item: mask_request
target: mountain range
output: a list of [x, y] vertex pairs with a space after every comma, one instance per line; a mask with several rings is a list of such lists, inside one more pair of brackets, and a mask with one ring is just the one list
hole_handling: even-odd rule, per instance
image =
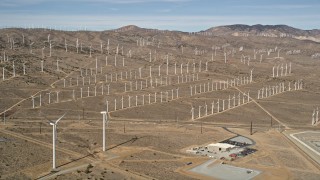
[[[236, 24], [232, 25], [229, 25], [213, 27], [206, 30], [203, 30], [195, 33], [204, 33], [216, 36], [232, 35], [233, 36], [245, 36], [243, 37], [255, 36], [281, 38], [293, 38], [301, 40], [309, 40], [317, 42], [320, 42], [320, 29], [306, 30], [304, 30], [296, 28], [286, 25], [263, 25], [259, 24], [253, 25]], [[120, 28], [117, 30], [138, 30], [145, 29], [134, 25], [129, 25]]]
[[244, 36], [254, 36], [275, 37], [290, 37], [302, 40], [310, 40], [318, 42], [320, 42], [320, 30], [318, 29], [308, 30], [304, 30], [285, 25], [264, 25], [258, 24], [250, 26], [251, 25], [236, 24], [234, 25], [230, 25], [214, 27], [213, 27], [201, 32], [208, 32], [218, 36], [223, 35]]

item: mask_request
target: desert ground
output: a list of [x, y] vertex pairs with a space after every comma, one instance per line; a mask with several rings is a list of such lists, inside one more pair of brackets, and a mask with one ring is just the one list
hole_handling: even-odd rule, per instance
[[[319, 53], [320, 43], [290, 38], [218, 36], [210, 34], [193, 34], [175, 31], [161, 31], [128, 26], [119, 29], [98, 32], [90, 31], [63, 31], [47, 29], [31, 29], [9, 28], [0, 30], [1, 77], [0, 82], [0, 179], [212, 179], [210, 177], [190, 172], [190, 169], [209, 160], [209, 157], [192, 155], [185, 152], [190, 147], [216, 143], [240, 135], [250, 138], [256, 143], [251, 147], [257, 149], [255, 153], [231, 161], [218, 159], [215, 164], [223, 163], [240, 167], [257, 169], [262, 172], [253, 179], [318, 179], [320, 175], [319, 157], [290, 137], [290, 133], [320, 130], [319, 122], [312, 125], [312, 112], [320, 105], [320, 60], [311, 58], [312, 54]], [[55, 121], [65, 113], [66, 114], [57, 125], [56, 158], [57, 169], [52, 172], [52, 127], [48, 120]], [[102, 111], [107, 111], [106, 144], [106, 152], [102, 150]], [[313, 142], [320, 142], [320, 136], [314, 135]], [[295, 54], [287, 53], [294, 50], [301, 50]], [[260, 91], [263, 87], [269, 90]]]

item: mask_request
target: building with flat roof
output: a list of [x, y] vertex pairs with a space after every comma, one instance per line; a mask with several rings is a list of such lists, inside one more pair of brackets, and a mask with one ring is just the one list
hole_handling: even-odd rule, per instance
[[213, 144], [209, 144], [207, 147], [209, 151], [228, 151], [236, 147], [237, 146], [225, 143], [215, 143]]

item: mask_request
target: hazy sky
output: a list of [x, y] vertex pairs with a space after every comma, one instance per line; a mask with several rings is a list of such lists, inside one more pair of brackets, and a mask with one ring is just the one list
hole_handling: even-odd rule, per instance
[[320, 29], [320, 0], [217, 0], [0, 0], [0, 26], [18, 26], [23, 27], [32, 25], [37, 26], [54, 26], [74, 29], [84, 27], [93, 30], [101, 30], [112, 29], [127, 25], [136, 25], [141, 27], [173, 30], [190, 31], [195, 31], [204, 30], [214, 26], [236, 24], [246, 24], [250, 25], [257, 24], [284, 24], [303, 29]]

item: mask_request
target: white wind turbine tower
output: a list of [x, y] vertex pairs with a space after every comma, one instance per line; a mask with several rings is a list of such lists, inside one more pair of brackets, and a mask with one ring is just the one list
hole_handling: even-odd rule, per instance
[[49, 44], [49, 49], [50, 47], [49, 56], [50, 58], [52, 54], [52, 41], [50, 39]]
[[55, 170], [56, 170], [56, 163], [55, 148], [57, 138], [57, 134], [56, 130], [57, 128], [57, 124], [66, 114], [66, 113], [63, 115], [58, 119], [54, 122], [49, 120], [49, 124], [53, 126], [53, 164], [52, 169]]
[[254, 67], [252, 70], [251, 68], [250, 75], [250, 84], [252, 81], [253, 77], [253, 73]]
[[149, 62], [152, 62], [152, 53], [150, 49], [149, 54]]
[[79, 48], [79, 41], [77, 37], [76, 44], [77, 53], [79, 53], [79, 50], [78, 52]]
[[271, 77], [275, 77], [275, 66], [273, 66], [273, 76]]
[[31, 43], [30, 43], [29, 47], [30, 45], [30, 54], [34, 54], [32, 52], [32, 45], [35, 43], [33, 42]]
[[15, 72], [15, 68], [14, 61], [13, 62], [13, 77], [17, 76], [16, 75]]
[[4, 82], [5, 78], [5, 73], [4, 75], [5, 70], [3, 66], [2, 71], [2, 79]]
[[318, 123], [319, 121], [319, 108], [317, 106], [315, 117], [315, 123]]
[[26, 75], [26, 67], [24, 62], [23, 65], [23, 75]]
[[57, 59], [57, 60], [56, 67], [57, 65], [56, 71], [59, 71], [59, 59]]
[[109, 48], [110, 42], [109, 44], [109, 40], [108, 38], [107, 48], [108, 56], [110, 54], [109, 52]]
[[281, 49], [278, 49], [278, 57], [276, 58], [280, 58], [280, 53]]
[[90, 56], [88, 57], [93, 57], [91, 55], [92, 45], [90, 43], [90, 48], [89, 46], [90, 49], [90, 53], [89, 51]]
[[105, 137], [105, 125], [107, 121], [107, 111], [101, 111], [101, 113], [103, 116], [103, 151], [105, 151], [106, 147], [106, 145], [105, 140], [106, 142]]
[[194, 108], [191, 104], [191, 119], [194, 120]]
[[101, 54], [103, 54], [103, 44], [101, 40], [100, 42], [100, 46]]
[[315, 123], [315, 113], [316, 113], [314, 108], [312, 115], [312, 120], [311, 125], [315, 125], [316, 121]]
[[42, 50], [42, 59], [44, 59], [44, 51], [45, 47], [43, 47]]
[[116, 50], [116, 55], [120, 54], [119, 53], [119, 45], [118, 43]]

